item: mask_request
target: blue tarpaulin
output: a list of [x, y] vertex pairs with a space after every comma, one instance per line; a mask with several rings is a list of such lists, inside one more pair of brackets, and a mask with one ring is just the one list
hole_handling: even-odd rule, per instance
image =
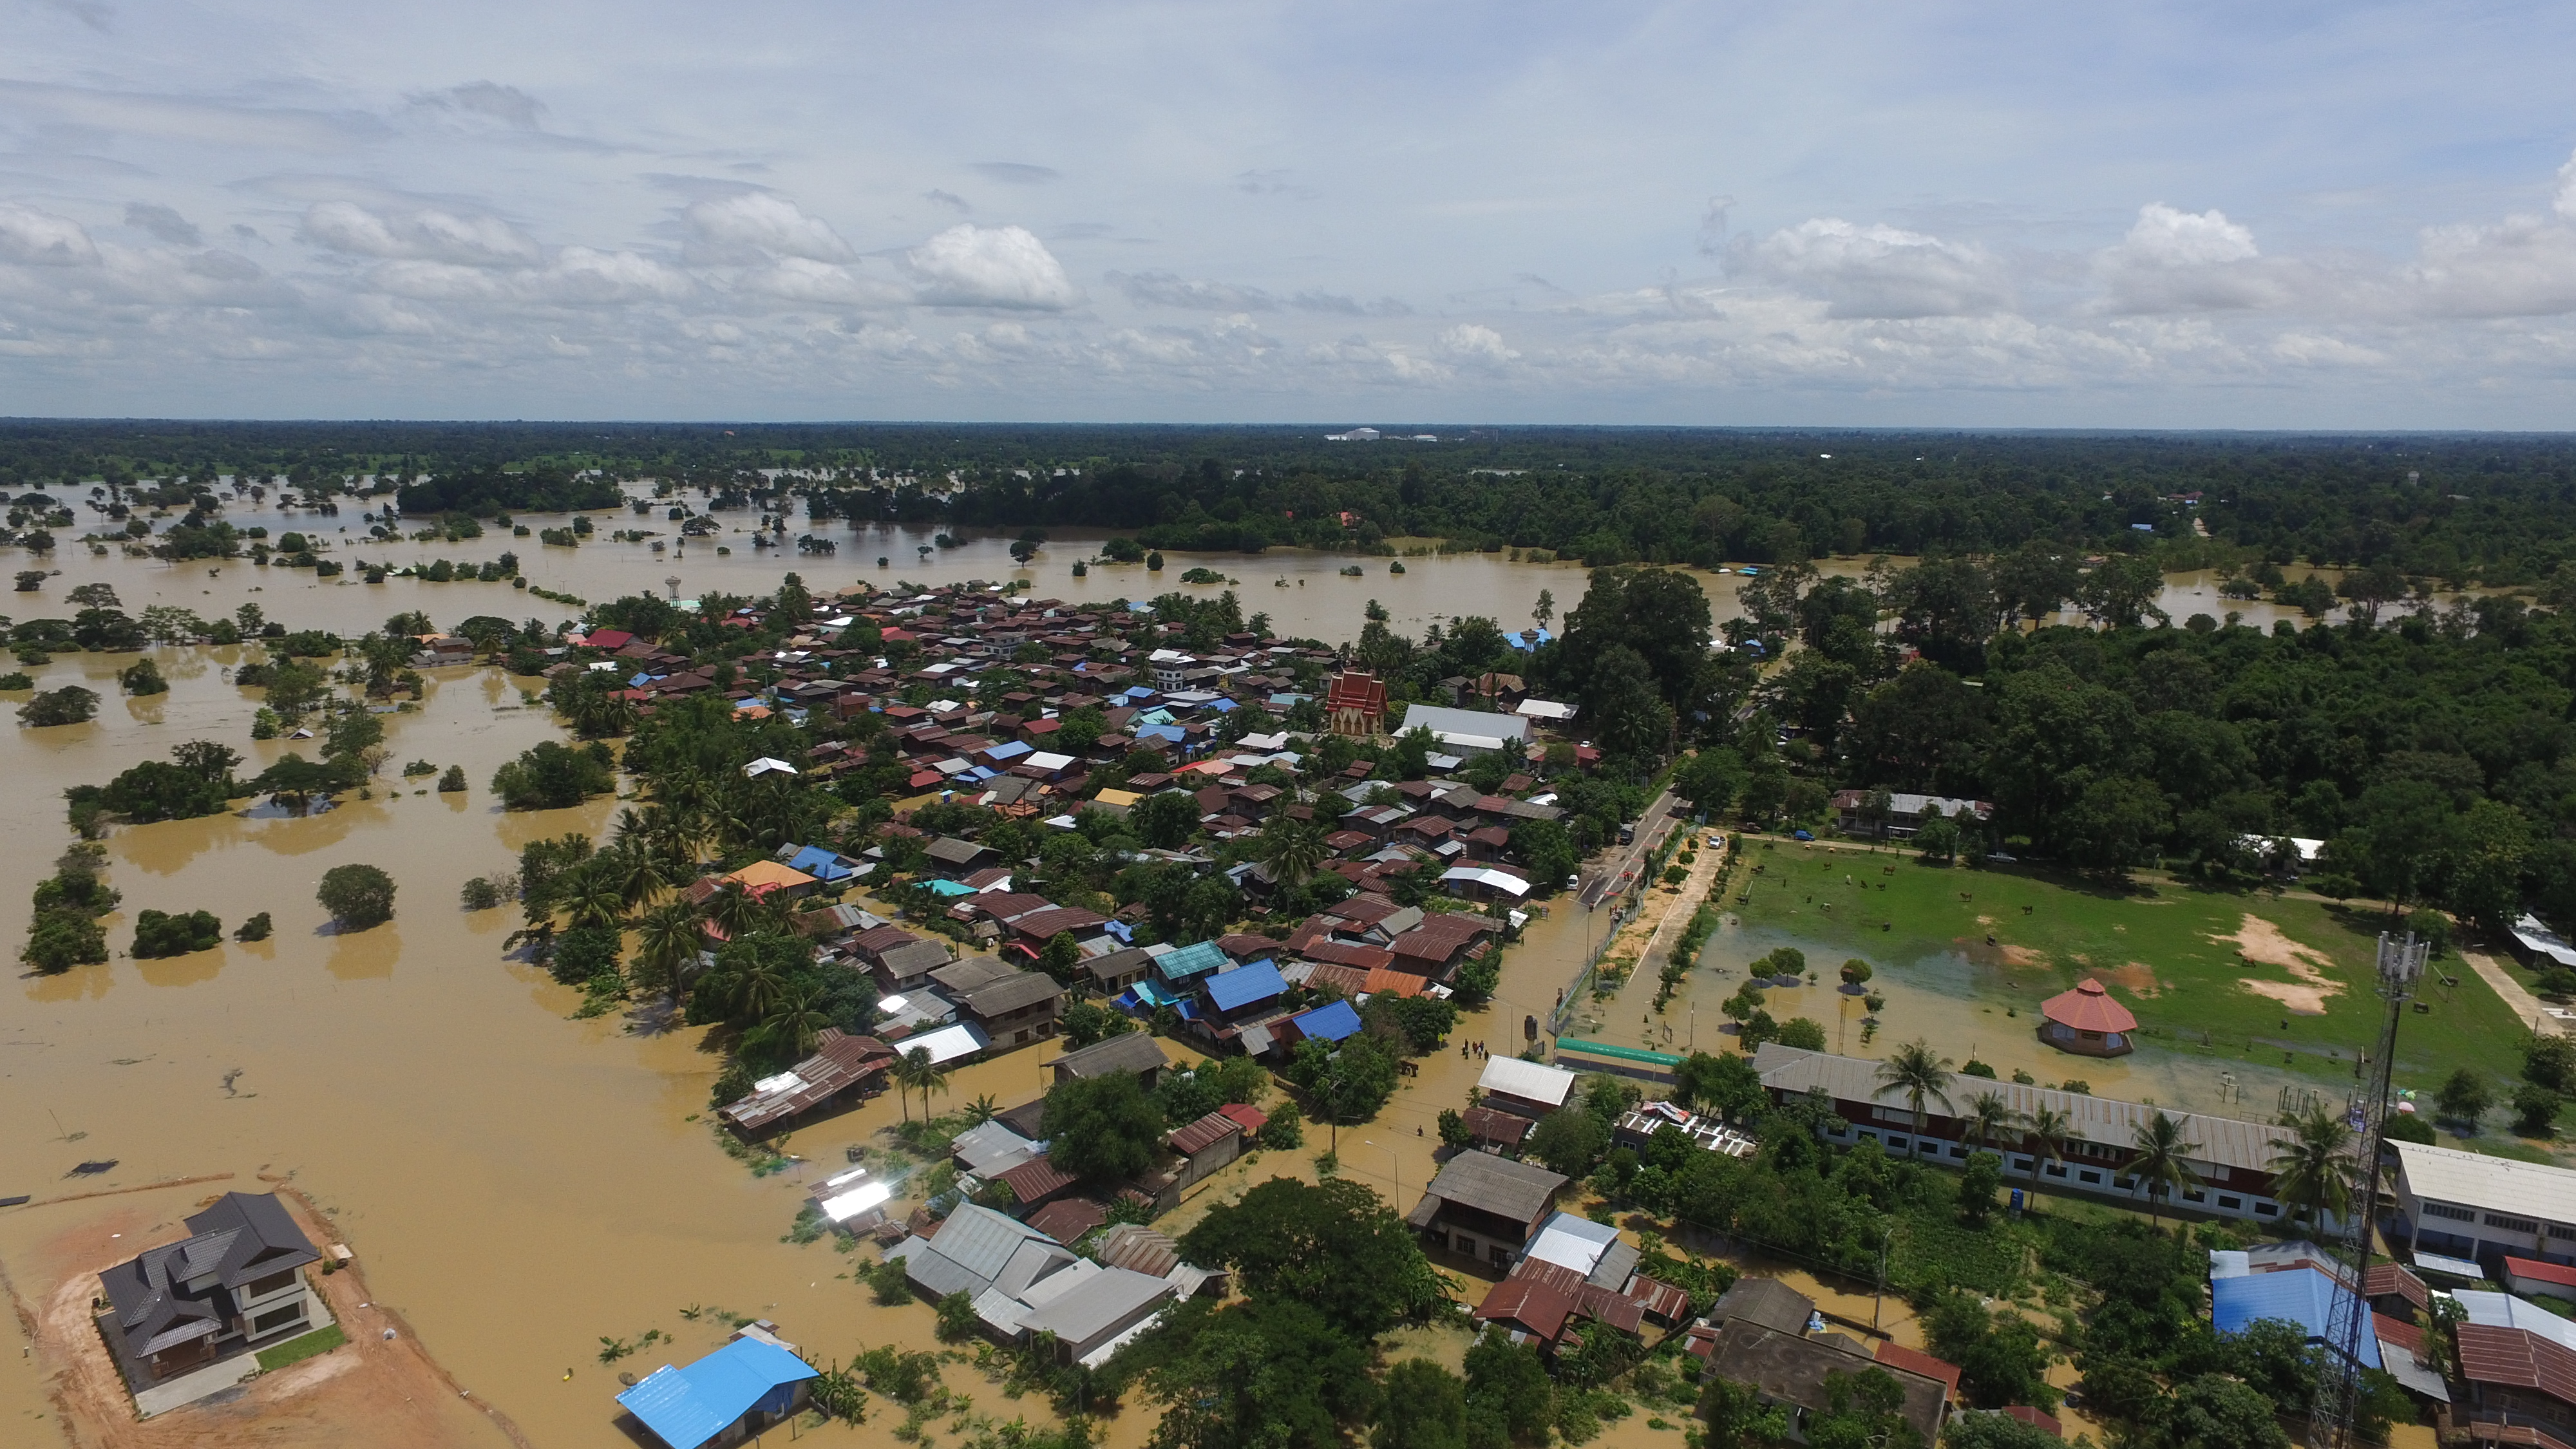
[[672, 1449], [693, 1449], [715, 1438], [755, 1408], [783, 1414], [794, 1401], [794, 1384], [819, 1376], [816, 1371], [793, 1354], [770, 1343], [740, 1338], [685, 1368], [662, 1367], [616, 1399]]
[[[2310, 1343], [2327, 1344], [2337, 1329], [2340, 1308], [2349, 1304], [2348, 1290], [2315, 1268], [2301, 1267], [2212, 1280], [2213, 1328], [2220, 1334], [2242, 1333], [2256, 1321], [2271, 1319], [2296, 1323]], [[2366, 1368], [2381, 1368], [2377, 1337], [2367, 1329], [2367, 1318], [2359, 1349], [2361, 1363]]]

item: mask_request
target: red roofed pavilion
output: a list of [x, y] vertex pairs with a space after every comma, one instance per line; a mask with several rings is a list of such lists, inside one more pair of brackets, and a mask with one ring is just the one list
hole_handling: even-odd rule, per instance
[[2088, 977], [2072, 989], [2042, 1003], [2041, 1039], [2060, 1050], [2080, 1055], [2109, 1056], [2125, 1054], [2135, 1049], [2132, 1037], [2139, 1023], [2133, 1014], [2111, 997], [2098, 980]]

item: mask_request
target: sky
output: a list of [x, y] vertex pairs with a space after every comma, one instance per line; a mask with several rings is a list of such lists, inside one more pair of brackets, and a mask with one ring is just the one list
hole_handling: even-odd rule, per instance
[[433, 5], [0, 0], [0, 415], [1803, 425], [2564, 430], [2576, 411], [2576, 6], [2540, 4], [1623, 3], [952, 3], [443, 0]]

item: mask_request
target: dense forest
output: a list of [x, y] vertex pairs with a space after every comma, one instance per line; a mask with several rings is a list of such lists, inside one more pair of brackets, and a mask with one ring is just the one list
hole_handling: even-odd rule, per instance
[[2576, 550], [2576, 440], [2551, 436], [2121, 434], [1514, 428], [1389, 429], [1380, 442], [1328, 442], [1324, 429], [833, 424], [0, 422], [0, 490], [64, 492], [138, 480], [247, 474], [325, 490], [375, 479], [424, 488], [401, 501], [412, 512], [574, 502], [570, 482], [541, 487], [529, 475], [659, 478], [710, 491], [758, 490], [784, 471], [813, 518], [947, 523], [962, 529], [1085, 528], [1140, 532], [1150, 547], [1256, 550], [1280, 544], [1379, 550], [1389, 538], [1442, 538], [1464, 547], [1543, 549], [1592, 562], [1787, 562], [1830, 554], [1993, 553], [2034, 541], [2156, 555], [2163, 563], [2386, 564], [2447, 583], [2522, 584], [2547, 575]]

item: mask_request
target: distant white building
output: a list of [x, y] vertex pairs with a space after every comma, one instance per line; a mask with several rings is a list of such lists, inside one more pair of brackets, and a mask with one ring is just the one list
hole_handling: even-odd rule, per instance
[[1326, 435], [1326, 441], [1361, 442], [1373, 442], [1381, 439], [1382, 433], [1374, 428], [1360, 427], [1340, 433]]
[[1529, 739], [1530, 719], [1519, 715], [1488, 713], [1412, 703], [1394, 733], [1400, 734], [1417, 727], [1429, 728], [1443, 748], [1474, 753], [1525, 748]]

